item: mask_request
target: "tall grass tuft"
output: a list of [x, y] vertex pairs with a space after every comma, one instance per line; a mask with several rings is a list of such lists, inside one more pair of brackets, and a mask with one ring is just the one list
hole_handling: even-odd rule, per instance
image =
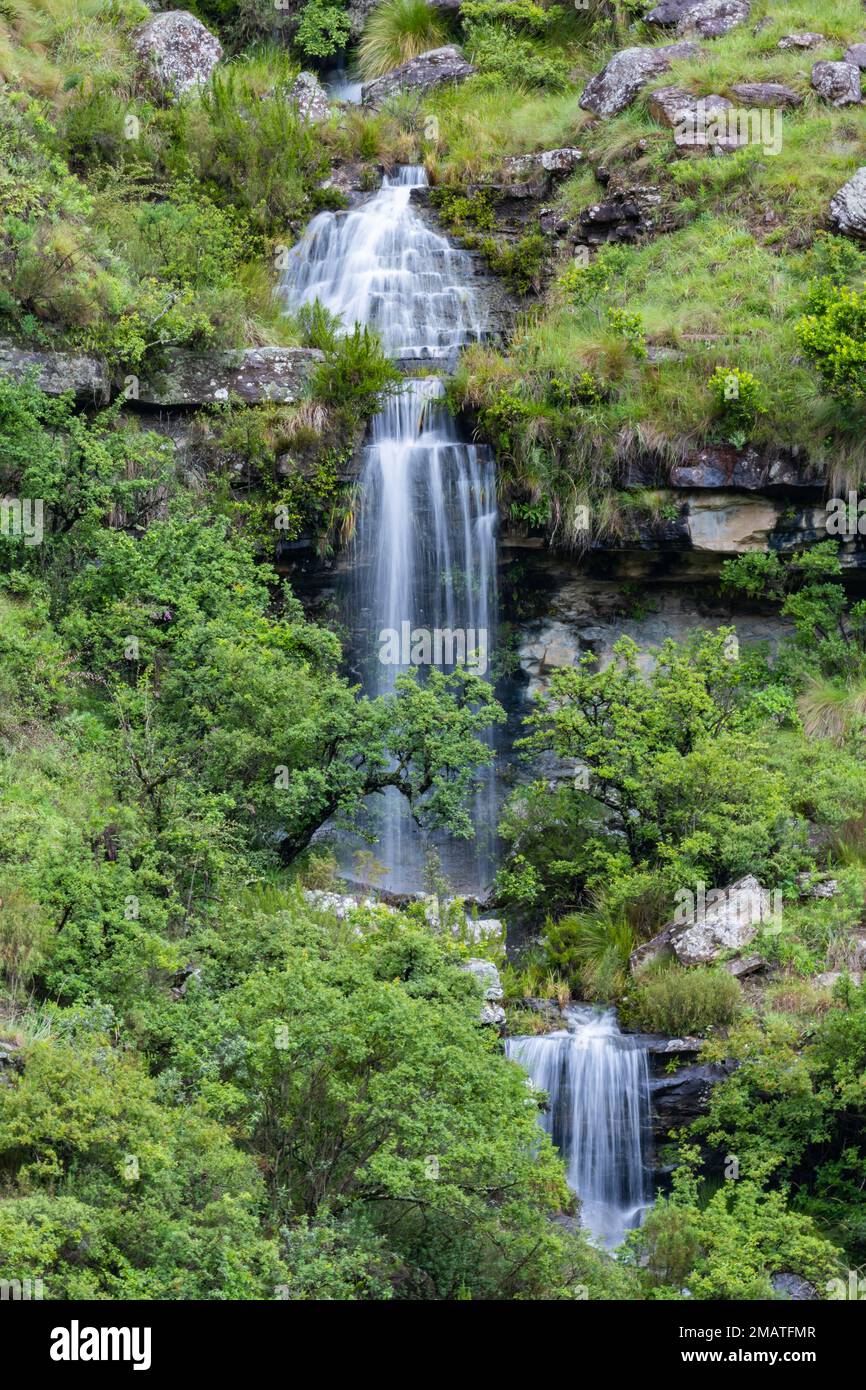
[[385, 0], [372, 13], [366, 24], [358, 51], [358, 64], [363, 77], [368, 80], [380, 77], [391, 69], [416, 57], [424, 52], [442, 45], [447, 35], [445, 21], [428, 5], [427, 0]]

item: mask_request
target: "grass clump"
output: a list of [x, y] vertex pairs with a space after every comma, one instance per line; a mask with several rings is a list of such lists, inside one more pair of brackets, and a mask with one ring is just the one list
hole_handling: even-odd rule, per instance
[[730, 1025], [740, 1010], [740, 987], [735, 978], [722, 968], [703, 968], [685, 969], [679, 966], [668, 966], [647, 974], [624, 1001], [622, 1011], [628, 1023], [646, 1031], [673, 1035], [702, 1033], [713, 1027]]
[[372, 12], [366, 24], [358, 51], [358, 64], [363, 77], [368, 80], [380, 77], [391, 69], [443, 44], [447, 35], [447, 27], [442, 17], [424, 0], [384, 0]]

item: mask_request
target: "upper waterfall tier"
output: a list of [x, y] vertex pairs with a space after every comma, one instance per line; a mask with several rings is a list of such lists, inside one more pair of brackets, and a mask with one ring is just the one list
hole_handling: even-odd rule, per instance
[[378, 193], [356, 210], [346, 213], [325, 212], [315, 217], [290, 256], [281, 289], [289, 308], [318, 299], [331, 313], [340, 314], [347, 332], [358, 322], [377, 329], [386, 351], [395, 358], [442, 359], [453, 355], [460, 346], [485, 336], [475, 296], [469, 287], [475, 272], [473, 258], [426, 225], [411, 205], [411, 189], [428, 185], [423, 167], [406, 166], [385, 177]]

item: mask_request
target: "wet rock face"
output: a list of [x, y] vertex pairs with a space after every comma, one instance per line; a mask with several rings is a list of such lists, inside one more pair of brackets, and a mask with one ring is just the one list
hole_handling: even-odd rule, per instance
[[653, 1077], [650, 1082], [651, 1120], [654, 1131], [660, 1137], [666, 1137], [669, 1130], [689, 1124], [705, 1112], [714, 1086], [729, 1077], [735, 1069], [735, 1063], [731, 1061], [707, 1064], [697, 1063], [681, 1068], [673, 1074]]
[[699, 52], [699, 47], [691, 42], [655, 47], [634, 47], [622, 50], [613, 56], [599, 74], [592, 78], [584, 90], [579, 103], [581, 108], [601, 117], [608, 117], [616, 115], [630, 105], [650, 79], [668, 70], [672, 61], [678, 58], [692, 57]]
[[822, 98], [837, 107], [861, 103], [861, 88], [860, 67], [848, 62], [818, 61], [812, 67], [811, 84]]
[[403, 90], [426, 91], [448, 83], [459, 83], [475, 73], [476, 69], [465, 60], [460, 50], [454, 45], [448, 45], [437, 49], [428, 51], [388, 72], [381, 77], [365, 84], [362, 89], [362, 105], [377, 109], [391, 96]]
[[723, 35], [738, 25], [746, 22], [750, 14], [750, 4], [745, 0], [663, 0], [645, 16], [645, 22], [660, 27], [676, 26], [677, 33], [694, 32], [705, 38], [715, 38]]
[[107, 367], [102, 358], [64, 353], [26, 351], [6, 341], [0, 341], [0, 375], [8, 377], [17, 385], [34, 371], [36, 386], [48, 395], [55, 396], [71, 391], [79, 400], [102, 404], [109, 400], [110, 380]]
[[204, 86], [222, 56], [223, 50], [217, 38], [194, 16], [182, 10], [172, 10], [155, 15], [137, 30], [133, 38], [133, 45], [147, 73], [149, 81], [158, 96], [165, 100], [176, 100]]
[[851, 179], [832, 198], [829, 207], [830, 220], [840, 232], [862, 239], [866, 239], [866, 165], [857, 170]]

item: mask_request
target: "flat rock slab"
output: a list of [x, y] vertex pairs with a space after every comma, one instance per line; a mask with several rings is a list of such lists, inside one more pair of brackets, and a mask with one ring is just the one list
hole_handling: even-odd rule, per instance
[[391, 70], [379, 78], [365, 84], [362, 88], [362, 105], [378, 109], [390, 97], [404, 90], [425, 91], [445, 84], [461, 82], [476, 72], [476, 68], [466, 61], [459, 48], [454, 45], [448, 45], [421, 54], [417, 57]]
[[803, 104], [803, 97], [791, 88], [779, 83], [757, 82], [744, 82], [733, 84], [730, 89], [731, 95], [741, 104], [752, 107], [785, 108], [797, 107]]
[[866, 166], [861, 166], [853, 176], [832, 198], [829, 207], [830, 220], [840, 232], [866, 240]]
[[32, 375], [37, 387], [48, 395], [56, 396], [72, 392], [77, 399], [89, 399], [98, 403], [107, 403], [110, 393], [110, 378], [106, 364], [102, 358], [56, 352], [27, 351], [8, 342], [0, 341], [0, 374], [19, 384]]
[[819, 61], [813, 65], [811, 77], [811, 85], [823, 99], [837, 107], [861, 103], [861, 79], [859, 67], [849, 62]]
[[300, 397], [316, 365], [323, 360], [323, 354], [315, 349], [299, 348], [263, 347], [232, 353], [193, 354], [177, 350], [171, 354], [165, 371], [151, 379], [140, 383], [137, 399], [141, 404], [166, 407], [197, 406], [237, 398], [249, 405], [269, 401], [292, 403]]
[[747, 0], [663, 0], [645, 16], [645, 22], [660, 27], [670, 27], [675, 26], [678, 34], [693, 32], [704, 38], [720, 37], [735, 27], [746, 22], [750, 14], [750, 5]]
[[157, 94], [164, 99], [175, 100], [204, 87], [224, 52], [218, 40], [193, 14], [180, 10], [172, 10], [154, 15], [134, 33], [132, 43]]
[[589, 81], [580, 99], [580, 107], [598, 116], [609, 117], [616, 115], [632, 103], [646, 84], [654, 77], [667, 71], [674, 60], [693, 57], [700, 52], [699, 46], [691, 42], [653, 47], [635, 47], [622, 50], [615, 54], [600, 72]]

